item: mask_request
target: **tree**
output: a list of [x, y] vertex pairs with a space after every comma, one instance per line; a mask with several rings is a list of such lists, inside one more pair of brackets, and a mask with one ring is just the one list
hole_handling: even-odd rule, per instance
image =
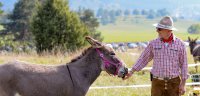
[[156, 12], [155, 11], [151, 9], [150, 11], [149, 9], [149, 14], [147, 15], [147, 19], [154, 19], [156, 16]]
[[103, 25], [105, 25], [109, 23], [110, 23], [110, 21], [109, 10], [105, 9], [104, 8], [103, 13], [100, 19], [100, 20]]
[[178, 20], [178, 18], [173, 16], [172, 18], [174, 22], [177, 22]]
[[35, 6], [35, 1], [37, 0], [19, 0], [15, 5], [15, 6], [12, 13], [9, 16], [8, 14], [8, 18], [10, 22], [9, 22], [3, 25], [6, 25], [4, 26], [6, 30], [4, 31], [8, 32], [12, 32], [15, 36], [15, 39], [18, 40], [22, 41], [31, 40], [32, 38], [32, 36], [30, 30], [30, 19], [32, 15], [33, 12], [34, 14]]
[[164, 9], [157, 10], [157, 15], [158, 17], [163, 16], [169, 15], [169, 11], [168, 13], [167, 9], [164, 8]]
[[124, 12], [125, 17], [126, 16], [130, 15], [130, 10], [126, 9]]
[[40, 53], [44, 51], [49, 51], [49, 52], [53, 51], [57, 52], [58, 51], [66, 51], [68, 50], [73, 51], [82, 47], [86, 44], [85, 38], [84, 37], [89, 34], [87, 29], [75, 13], [70, 11], [68, 6], [68, 2], [67, 1], [59, 0], [48, 0], [41, 6], [42, 5], [38, 5], [38, 9], [37, 13], [33, 16], [31, 24], [31, 28], [32, 32], [35, 37], [37, 52]]
[[115, 23], [116, 21], [116, 17], [115, 10], [111, 10], [109, 13], [110, 21], [110, 23]]
[[139, 15], [140, 13], [141, 12], [137, 9], [134, 9], [132, 13], [134, 15]]
[[3, 10], [1, 8], [3, 5], [0, 1], [0, 16], [3, 12]]
[[97, 15], [96, 16], [100, 18], [101, 18], [104, 12], [104, 9], [103, 8], [99, 8], [97, 12]]
[[94, 16], [94, 12], [92, 10], [88, 9], [84, 10], [81, 11], [80, 9], [78, 13], [79, 13], [81, 21], [86, 25], [89, 30], [89, 34], [94, 38], [100, 41], [104, 40], [103, 39], [101, 36], [101, 35], [102, 34], [95, 29], [99, 27], [99, 23], [97, 18]]
[[192, 24], [188, 29], [188, 33], [195, 34], [200, 34], [200, 24]]
[[147, 15], [148, 13], [148, 11], [144, 9], [141, 11], [142, 16], [143, 15]]
[[116, 9], [115, 16], [122, 16], [122, 10], [118, 9], [117, 11]]
[[[1, 8], [4, 5], [0, 2], [0, 17], [3, 12], [3, 10], [1, 10]], [[0, 30], [2, 30], [4, 28], [0, 25]], [[1, 22], [1, 19], [0, 19]], [[1, 17], [1, 18], [3, 18]]]

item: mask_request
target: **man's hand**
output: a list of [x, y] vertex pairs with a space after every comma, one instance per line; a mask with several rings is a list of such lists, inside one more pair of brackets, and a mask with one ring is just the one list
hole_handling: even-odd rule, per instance
[[180, 85], [179, 88], [179, 93], [180, 95], [184, 95], [184, 94], [186, 91], [185, 84], [185, 80], [183, 80]]
[[133, 71], [129, 71], [127, 75], [126, 73], [126, 76], [122, 79], [125, 80], [129, 78], [133, 75]]

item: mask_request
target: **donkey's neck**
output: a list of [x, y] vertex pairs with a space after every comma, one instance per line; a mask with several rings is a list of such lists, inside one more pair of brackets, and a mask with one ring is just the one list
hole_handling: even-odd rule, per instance
[[193, 53], [193, 51], [197, 45], [197, 44], [192, 45], [194, 46], [190, 46], [190, 51], [192, 55]]
[[69, 65], [73, 72], [72, 72], [74, 80], [75, 78], [75, 83], [78, 85], [80, 85], [80, 87], [84, 87], [84, 90], [88, 90], [88, 89], [91, 85], [97, 78], [100, 75], [101, 71], [101, 59], [97, 53], [96, 50], [92, 49], [90, 50], [88, 50], [88, 51], [85, 55], [75, 62], [73, 62], [73, 63]]

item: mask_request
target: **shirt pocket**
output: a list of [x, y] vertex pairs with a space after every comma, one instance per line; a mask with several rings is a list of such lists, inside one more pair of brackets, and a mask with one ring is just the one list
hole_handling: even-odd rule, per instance
[[161, 46], [157, 46], [153, 48], [154, 59], [155, 58], [161, 58], [162, 54], [162, 47]]
[[179, 51], [178, 48], [170, 48], [169, 51], [169, 55], [172, 59], [176, 59], [177, 60], [179, 55], [179, 53], [178, 55]]

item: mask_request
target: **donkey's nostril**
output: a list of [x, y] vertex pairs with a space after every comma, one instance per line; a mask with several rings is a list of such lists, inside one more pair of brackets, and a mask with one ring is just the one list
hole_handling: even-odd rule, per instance
[[125, 72], [128, 73], [128, 68], [125, 68]]

